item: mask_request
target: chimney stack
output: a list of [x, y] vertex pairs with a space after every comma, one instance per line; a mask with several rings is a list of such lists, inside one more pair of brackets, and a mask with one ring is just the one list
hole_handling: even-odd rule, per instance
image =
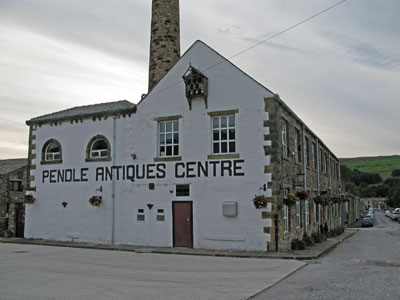
[[179, 12], [179, 0], [152, 0], [152, 12], [151, 31], [150, 50], [149, 73], [149, 82], [148, 91], [150, 92], [153, 88], [174, 65], [180, 59], [180, 35]]

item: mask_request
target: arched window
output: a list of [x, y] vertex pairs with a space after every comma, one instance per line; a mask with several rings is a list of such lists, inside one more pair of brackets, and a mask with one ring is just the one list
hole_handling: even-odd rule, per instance
[[43, 164], [50, 163], [61, 163], [62, 161], [62, 155], [61, 146], [60, 144], [57, 140], [53, 139], [49, 139], [44, 145], [42, 149], [42, 162]]
[[106, 137], [105, 137], [101, 135], [96, 135], [98, 136], [93, 137], [90, 141], [87, 148], [87, 153], [86, 161], [108, 160], [111, 160], [111, 150], [110, 145]]

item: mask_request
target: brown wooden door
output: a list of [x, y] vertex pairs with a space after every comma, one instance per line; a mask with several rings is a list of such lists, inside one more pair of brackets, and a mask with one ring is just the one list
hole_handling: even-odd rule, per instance
[[193, 237], [192, 214], [192, 202], [173, 202], [173, 239], [174, 247], [193, 247]]
[[15, 216], [16, 218], [15, 223], [16, 221], [16, 237], [23, 238], [24, 236], [24, 227], [25, 217], [25, 213], [24, 209], [23, 204], [16, 204]]

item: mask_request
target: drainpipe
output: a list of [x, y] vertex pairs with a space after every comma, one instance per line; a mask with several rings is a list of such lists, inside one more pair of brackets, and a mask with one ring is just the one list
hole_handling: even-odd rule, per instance
[[[317, 192], [319, 196], [320, 194], [320, 159], [319, 161], [320, 156], [319, 149], [319, 140], [317, 139], [316, 151], [317, 155]], [[321, 218], [321, 204], [318, 204], [318, 231], [320, 234]]]
[[[115, 184], [116, 184], [115, 180], [115, 176], [112, 176], [112, 223], [111, 240], [111, 244], [115, 244]], [[113, 119], [113, 132], [112, 151], [112, 164], [114, 168], [116, 164], [116, 117], [114, 114]]]
[[[306, 163], [307, 156], [307, 152], [306, 154], [307, 148], [305, 134], [305, 127], [303, 124], [303, 168], [304, 178], [303, 182], [304, 184], [304, 190], [306, 190], [307, 184], [307, 179], [306, 168], [307, 162]], [[307, 224], [308, 220], [305, 220], [304, 225], [305, 223], [305, 232], [307, 232]], [[307, 207], [308, 213], [307, 212], [307, 216], [308, 218], [309, 208], [309, 207]], [[306, 206], [309, 206], [309, 202], [308, 205]], [[307, 202], [309, 201], [307, 200], [306, 200]], [[305, 215], [306, 217], [306, 212]]]
[[[328, 152], [328, 165], [329, 183], [329, 191], [331, 197], [332, 195], [332, 188], [331, 171], [331, 159], [330, 152]], [[330, 225], [331, 230], [332, 228], [332, 224], [334, 220], [333, 219], [333, 213], [332, 204], [330, 207], [330, 219], [329, 221]]]

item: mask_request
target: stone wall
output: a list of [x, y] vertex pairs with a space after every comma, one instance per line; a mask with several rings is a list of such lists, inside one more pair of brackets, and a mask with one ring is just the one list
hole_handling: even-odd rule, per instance
[[[327, 225], [330, 230], [341, 226], [341, 217], [340, 202], [325, 206], [314, 205], [313, 199], [318, 195], [340, 196], [341, 192], [339, 180], [339, 162], [337, 158], [313, 132], [277, 97], [265, 98], [265, 110], [269, 115], [269, 120], [264, 123], [264, 127], [269, 127], [269, 134], [265, 136], [265, 140], [270, 140], [271, 146], [265, 146], [265, 154], [270, 157], [271, 164], [265, 171], [272, 174], [272, 181], [269, 186], [272, 190], [273, 210], [271, 214], [278, 217], [278, 226], [270, 229], [272, 239], [268, 249], [273, 249], [278, 244], [278, 250], [287, 250], [290, 246], [293, 239], [297, 238], [302, 239], [305, 232], [309, 235], [319, 231], [319, 224]], [[284, 198], [287, 193], [293, 193], [306, 190], [310, 196], [307, 200], [297, 200], [300, 206], [300, 225], [298, 224], [296, 204], [288, 206], [288, 223], [289, 227], [287, 231], [284, 230]], [[287, 151], [284, 151], [282, 130], [284, 121], [286, 125]], [[306, 201], [308, 202], [308, 222], [306, 218]], [[297, 142], [294, 141], [297, 135]]]
[[[25, 166], [9, 173], [4, 175], [0, 175], [0, 236], [4, 236], [4, 231], [7, 229], [11, 230], [15, 236], [17, 230], [16, 217], [16, 208], [23, 206], [24, 200], [24, 192], [27, 185], [27, 166]], [[10, 189], [10, 181], [21, 181], [21, 191], [14, 191]], [[23, 223], [23, 220], [20, 221]]]

